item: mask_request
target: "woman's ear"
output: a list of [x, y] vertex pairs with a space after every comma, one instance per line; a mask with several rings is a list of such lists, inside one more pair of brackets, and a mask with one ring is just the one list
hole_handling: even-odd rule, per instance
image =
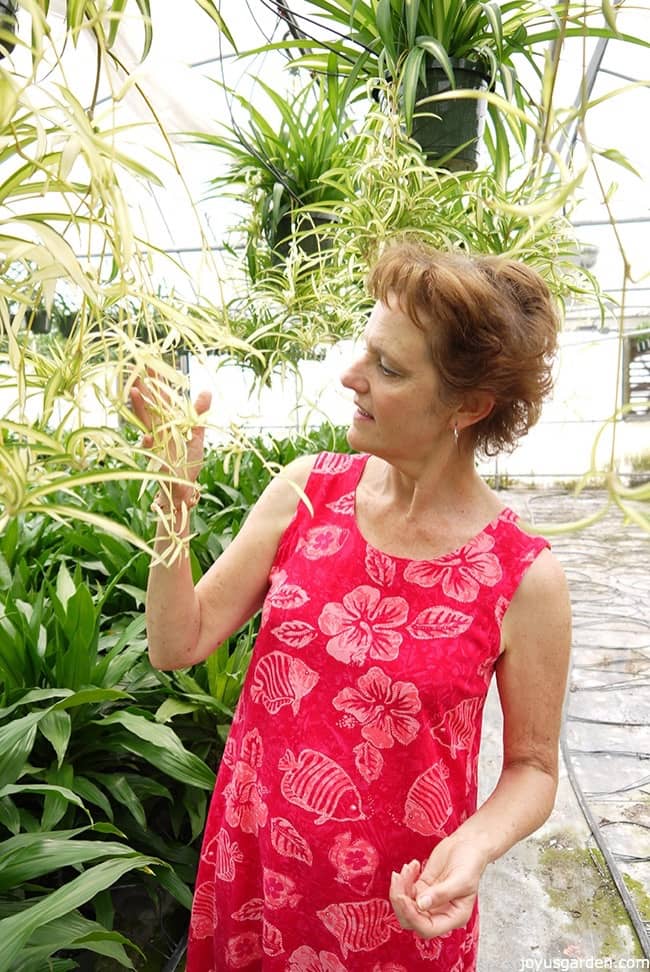
[[481, 390], [476, 390], [465, 395], [461, 404], [455, 412], [454, 419], [459, 432], [477, 423], [488, 416], [494, 408], [496, 400], [492, 392]]

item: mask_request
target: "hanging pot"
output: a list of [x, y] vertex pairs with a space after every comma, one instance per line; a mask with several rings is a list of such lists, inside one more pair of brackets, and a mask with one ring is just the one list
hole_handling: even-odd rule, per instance
[[12, 53], [15, 46], [15, 36], [17, 28], [17, 5], [16, 0], [0, 0], [0, 59]]
[[[449, 79], [437, 62], [428, 57], [425, 68], [426, 84], [420, 82], [416, 90], [416, 101], [412, 129], [412, 137], [421, 147], [429, 163], [433, 165], [439, 164], [452, 171], [474, 171], [478, 166], [481, 144], [485, 124], [486, 104], [485, 99], [469, 98], [455, 98], [417, 104], [424, 98], [441, 94], [452, 89]], [[484, 68], [475, 62], [451, 58], [457, 90], [487, 91], [489, 81]]]
[[286, 259], [290, 251], [291, 240], [294, 239], [298, 249], [305, 255], [309, 257], [331, 248], [332, 243], [331, 239], [323, 238], [318, 231], [319, 227], [335, 222], [335, 217], [327, 213], [315, 212], [302, 212], [294, 217], [295, 224], [292, 220], [292, 215], [289, 211], [281, 217], [278, 223], [274, 242], [270, 240], [274, 254], [281, 260]]

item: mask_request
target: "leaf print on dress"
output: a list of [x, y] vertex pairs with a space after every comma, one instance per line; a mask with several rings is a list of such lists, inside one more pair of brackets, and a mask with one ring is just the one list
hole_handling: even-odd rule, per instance
[[336, 500], [326, 504], [328, 509], [337, 514], [342, 515], [352, 515], [355, 511], [355, 491], [353, 490], [343, 495]]
[[314, 473], [326, 475], [339, 474], [347, 471], [351, 466], [355, 460], [355, 456], [345, 453], [339, 453], [325, 452], [318, 455], [312, 470]]
[[310, 866], [313, 862], [313, 856], [310, 846], [303, 836], [299, 833], [290, 821], [281, 817], [271, 818], [270, 831], [272, 847], [282, 856], [296, 859], [305, 863]]
[[242, 863], [244, 858], [237, 842], [231, 840], [229, 833], [222, 827], [215, 837], [208, 842], [203, 849], [200, 860], [215, 867], [215, 874], [220, 880], [231, 883], [235, 878], [237, 863]]
[[363, 742], [352, 749], [355, 756], [355, 765], [358, 771], [367, 783], [377, 780], [381, 775], [384, 765], [384, 760], [382, 754], [373, 746], [367, 742]]
[[283, 706], [290, 706], [294, 715], [298, 714], [301, 701], [313, 688], [319, 680], [319, 675], [302, 661], [284, 652], [274, 651], [262, 658], [254, 669], [250, 693], [253, 701], [262, 703], [270, 714], [275, 715]]
[[272, 634], [281, 642], [295, 649], [299, 649], [304, 647], [314, 640], [318, 633], [311, 623], [297, 619], [286, 621], [270, 630]]
[[263, 875], [263, 888], [265, 905], [274, 910], [286, 907], [295, 908], [302, 896], [295, 891], [296, 885], [292, 878], [264, 866]]
[[253, 769], [257, 769], [261, 767], [263, 760], [263, 745], [261, 736], [258, 728], [253, 728], [243, 737], [240, 755], [240, 759], [249, 764]]
[[353, 821], [365, 819], [365, 815], [362, 811], [360, 793], [348, 775], [339, 764], [323, 754], [311, 749], [303, 749], [297, 759], [291, 751], [287, 750], [279, 762], [278, 768], [283, 774], [281, 782], [281, 791], [286, 800], [309, 812], [317, 815], [316, 825], [322, 824], [329, 820], [346, 821]]
[[263, 952], [262, 952], [260, 935], [256, 932], [247, 931], [231, 937], [227, 942], [226, 947], [226, 962], [229, 967], [238, 969], [243, 968], [262, 958]]
[[421, 704], [416, 686], [411, 682], [394, 681], [378, 667], [373, 667], [356, 681], [358, 688], [347, 687], [341, 690], [332, 700], [335, 708], [352, 715], [362, 726], [361, 733], [364, 738], [378, 748], [392, 748], [395, 741], [406, 746], [416, 737], [420, 727], [419, 721], [413, 716], [421, 710]]
[[279, 929], [264, 918], [262, 936], [262, 948], [265, 954], [270, 957], [275, 957], [279, 955], [284, 951], [284, 947], [282, 935]]
[[264, 900], [261, 898], [253, 898], [240, 907], [237, 911], [233, 912], [232, 919], [239, 921], [261, 921], [263, 917]]
[[311, 946], [303, 945], [294, 951], [290, 957], [286, 972], [348, 972], [335, 955], [329, 951], [321, 950], [318, 954]]
[[215, 906], [215, 888], [213, 882], [205, 882], [195, 890], [191, 915], [191, 934], [198, 939], [207, 938], [213, 934], [217, 921]]
[[452, 811], [451, 800], [446, 780], [449, 776], [449, 769], [439, 760], [417, 777], [408, 792], [405, 803], [404, 824], [410, 829], [425, 836], [445, 836], [444, 825], [451, 815]]
[[443, 942], [439, 936], [428, 940], [422, 939], [418, 936], [414, 936], [417, 950], [421, 959], [428, 961], [436, 961], [439, 957], [442, 950]]
[[270, 577], [271, 583], [264, 602], [261, 620], [263, 625], [267, 621], [273, 607], [286, 610], [295, 609], [304, 605], [311, 599], [305, 590], [297, 585], [286, 583], [288, 574], [283, 570], [272, 570]]
[[476, 600], [481, 586], [493, 587], [501, 580], [502, 570], [498, 558], [491, 552], [495, 542], [493, 537], [485, 533], [481, 533], [456, 552], [445, 555], [434, 561], [414, 561], [408, 564], [404, 572], [404, 580], [426, 588], [432, 587], [440, 582], [444, 593], [455, 600], [467, 603]]
[[394, 561], [384, 553], [367, 544], [365, 556], [365, 571], [373, 582], [381, 586], [388, 586], [393, 583], [396, 570]]
[[379, 864], [379, 855], [375, 847], [363, 838], [352, 839], [352, 832], [348, 831], [337, 836], [328, 854], [328, 859], [337, 872], [336, 878], [337, 882], [347, 885], [357, 892], [367, 894], [373, 882], [376, 871]]
[[316, 560], [326, 557], [331, 557], [340, 551], [349, 535], [350, 530], [332, 525], [328, 525], [311, 528], [297, 544], [295, 551], [310, 560]]
[[257, 772], [245, 761], [239, 760], [234, 769], [232, 778], [223, 791], [226, 804], [225, 815], [227, 823], [234, 828], [239, 828], [246, 833], [257, 834], [259, 829], [266, 824], [268, 809], [262, 798], [262, 789], [257, 779]]
[[388, 941], [393, 931], [402, 931], [388, 899], [373, 898], [366, 901], [332, 904], [316, 913], [324, 925], [338, 940], [344, 958], [347, 958], [348, 952], [371, 951]]
[[446, 711], [440, 722], [435, 726], [431, 728], [431, 734], [441, 743], [450, 749], [452, 758], [456, 758], [457, 754], [460, 750], [469, 751], [477, 730], [479, 714], [484, 700], [479, 697], [464, 699], [451, 709]]
[[396, 658], [404, 636], [394, 629], [403, 626], [408, 617], [408, 604], [403, 597], [381, 597], [380, 591], [367, 585], [361, 585], [345, 595], [340, 603], [330, 602], [325, 605], [318, 620], [321, 631], [330, 637], [325, 648], [331, 656], [345, 663], [363, 664], [367, 654], [374, 659], [388, 661]]
[[445, 606], [440, 605], [427, 608], [420, 612], [407, 628], [408, 632], [415, 638], [419, 640], [434, 640], [438, 638], [449, 638], [456, 637], [466, 631], [473, 622], [473, 617]]

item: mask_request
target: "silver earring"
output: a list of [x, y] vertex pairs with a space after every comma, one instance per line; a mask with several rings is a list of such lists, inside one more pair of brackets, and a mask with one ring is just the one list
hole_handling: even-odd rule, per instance
[[459, 436], [457, 424], [455, 424], [453, 428], [453, 433], [455, 444], [458, 449], [459, 446]]

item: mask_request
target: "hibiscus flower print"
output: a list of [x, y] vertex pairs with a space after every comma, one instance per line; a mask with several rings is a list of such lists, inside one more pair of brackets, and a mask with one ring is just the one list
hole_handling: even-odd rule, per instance
[[340, 691], [333, 699], [334, 707], [351, 715], [362, 725], [361, 735], [369, 742], [379, 748], [392, 748], [396, 741], [406, 746], [415, 738], [421, 726], [415, 716], [422, 708], [416, 685], [409, 682], [393, 681], [379, 667], [373, 667], [358, 679], [356, 688], [349, 687]]
[[404, 572], [404, 579], [421, 587], [428, 588], [440, 583], [445, 594], [455, 600], [466, 603], [476, 600], [481, 585], [492, 587], [501, 580], [502, 570], [498, 559], [491, 551], [494, 545], [494, 538], [482, 532], [458, 551], [448, 554], [433, 561], [414, 561], [408, 564]]
[[371, 658], [382, 660], [396, 659], [404, 636], [395, 629], [404, 625], [408, 615], [408, 604], [403, 597], [381, 597], [380, 591], [367, 585], [361, 585], [343, 597], [342, 603], [330, 602], [325, 605], [318, 620], [320, 630], [330, 637], [325, 648], [331, 656], [345, 663], [362, 664], [368, 654]]
[[226, 806], [225, 816], [229, 825], [234, 828], [239, 827], [243, 832], [257, 834], [259, 827], [266, 824], [268, 813], [268, 809], [262, 798], [261, 788], [258, 782], [256, 770], [247, 762], [240, 760], [236, 763], [233, 773], [232, 779], [224, 789], [224, 795]]

